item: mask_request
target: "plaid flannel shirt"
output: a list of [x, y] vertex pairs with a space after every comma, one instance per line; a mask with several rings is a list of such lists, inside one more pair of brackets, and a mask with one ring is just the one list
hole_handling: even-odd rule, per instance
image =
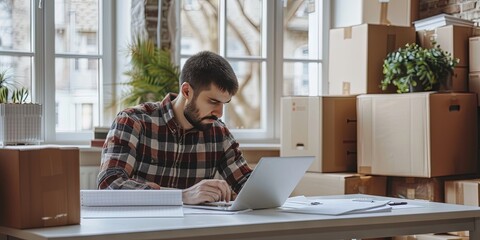
[[213, 179], [217, 172], [231, 187], [234, 191], [238, 193], [247, 179], [251, 171], [239, 149], [239, 145], [236, 141], [223, 122], [219, 120], [213, 123], [212, 127], [204, 131], [200, 131], [196, 129], [185, 130], [178, 125], [175, 119], [171, 101], [178, 95], [171, 93], [161, 102], [146, 103], [126, 109], [118, 114], [112, 125], [102, 150], [101, 170], [98, 176], [97, 183], [99, 189], [150, 189], [146, 181], [154, 182], [165, 188], [171, 188], [184, 189], [190, 187], [204, 179]]

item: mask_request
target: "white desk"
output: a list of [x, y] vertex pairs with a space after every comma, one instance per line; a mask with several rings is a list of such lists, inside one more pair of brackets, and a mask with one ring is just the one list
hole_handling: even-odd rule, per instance
[[[259, 210], [236, 215], [187, 215], [183, 218], [93, 219], [82, 219], [81, 224], [70, 226], [21, 230], [4, 227], [0, 227], [0, 234], [2, 234], [24, 239], [241, 239], [249, 238], [260, 239], [343, 239], [379, 237], [466, 230], [470, 231], [470, 239], [480, 239], [480, 208], [476, 207], [417, 201], [407, 201], [413, 205], [422, 205], [418, 208], [397, 209], [392, 212], [336, 216], [284, 213], [275, 209]], [[338, 198], [364, 197], [367, 195], [348, 195], [346, 196], [334, 196]]]

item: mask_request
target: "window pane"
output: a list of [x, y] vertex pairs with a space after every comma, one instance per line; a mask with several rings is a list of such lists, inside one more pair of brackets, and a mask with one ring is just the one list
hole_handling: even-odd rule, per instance
[[304, 61], [302, 62], [284, 62], [284, 88], [283, 96], [307, 96], [318, 95], [319, 91], [321, 87], [319, 81], [321, 74], [321, 68], [319, 63], [313, 62]]
[[263, 1], [259, 0], [247, 0], [243, 1], [226, 1], [227, 13], [227, 35], [226, 48], [228, 57], [259, 56], [261, 55], [262, 31], [262, 7]]
[[55, 47], [56, 53], [71, 53], [94, 54], [100, 53], [98, 37], [99, 24], [98, 14], [99, 10], [99, 4], [98, 0], [87, 0], [83, 1], [73, 0], [55, 0]]
[[319, 59], [319, 51], [321, 44], [321, 35], [319, 32], [319, 22], [318, 11], [315, 11], [315, 4], [321, 4], [321, 2], [298, 0], [291, 1], [288, 1], [287, 5], [284, 9], [284, 46], [283, 46], [285, 58], [304, 59]]
[[7, 75], [11, 77], [11, 81], [8, 82], [18, 89], [22, 87], [28, 89], [29, 93], [27, 100], [27, 102], [31, 102], [32, 90], [32, 66], [33, 66], [31, 57], [23, 57], [1, 56], [0, 54], [0, 72], [7, 71]]
[[[100, 60], [82, 58], [76, 59], [56, 58], [56, 74], [55, 76], [57, 112], [58, 120], [56, 128], [57, 131], [75, 131], [92, 130], [92, 123], [98, 122], [98, 87], [97, 87], [100, 65]], [[89, 110], [84, 106], [91, 105], [93, 110]], [[97, 67], [91, 68], [92, 64]]]
[[200, 51], [207, 50], [218, 53], [218, 36], [218, 1], [214, 0], [183, 0], [181, 3], [181, 47], [180, 54], [185, 55], [192, 55]]
[[263, 90], [261, 81], [264, 77], [265, 64], [261, 62], [231, 61], [230, 62], [239, 80], [239, 90], [235, 96], [232, 99], [231, 103], [227, 104], [224, 113], [224, 120], [228, 127], [232, 129], [257, 129], [261, 128], [261, 121], [262, 103]]
[[31, 20], [30, 9], [31, 5], [30, 0], [0, 0], [0, 50], [9, 50], [26, 51], [30, 52], [32, 43], [31, 38]]

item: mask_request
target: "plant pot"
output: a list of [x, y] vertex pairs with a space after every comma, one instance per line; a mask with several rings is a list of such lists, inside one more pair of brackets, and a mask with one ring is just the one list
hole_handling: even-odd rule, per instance
[[34, 104], [30, 103], [26, 104], [7, 103], [5, 104], [0, 104], [0, 145], [13, 145], [36, 144], [43, 142], [42, 131], [42, 106], [39, 104]]
[[415, 85], [417, 86], [413, 86], [411, 83], [409, 86], [409, 91], [410, 93], [417, 92], [424, 92], [424, 89], [422, 85], [420, 84]]
[[454, 88], [453, 85], [453, 78], [451, 73], [445, 77], [445, 79], [439, 81], [439, 86], [438, 90], [442, 92], [452, 92]]

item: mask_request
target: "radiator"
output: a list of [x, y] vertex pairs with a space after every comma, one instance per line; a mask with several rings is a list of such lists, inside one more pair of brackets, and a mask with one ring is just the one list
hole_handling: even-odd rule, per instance
[[80, 189], [97, 189], [97, 184], [96, 182], [97, 176], [99, 172], [99, 166], [80, 166]]

